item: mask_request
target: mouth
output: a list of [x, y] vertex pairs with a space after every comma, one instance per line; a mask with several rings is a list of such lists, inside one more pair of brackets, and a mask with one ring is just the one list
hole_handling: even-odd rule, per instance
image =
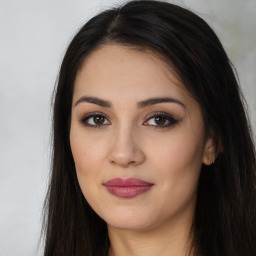
[[135, 178], [125, 178], [127, 179], [119, 178], [114, 178], [104, 183], [104, 185], [109, 193], [115, 196], [122, 198], [132, 198], [144, 193], [150, 190], [154, 184]]

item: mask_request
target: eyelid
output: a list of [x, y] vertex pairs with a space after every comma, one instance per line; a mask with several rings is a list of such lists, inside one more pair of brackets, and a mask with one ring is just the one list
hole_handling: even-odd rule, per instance
[[[83, 115], [83, 117], [79, 120], [82, 124], [83, 125], [87, 127], [100, 128], [103, 126], [111, 124], [111, 122], [109, 120], [108, 116], [107, 116], [101, 112], [92, 112], [90, 113], [89, 113], [85, 115]], [[107, 124], [99, 124], [97, 125], [98, 124], [93, 125], [85, 122], [92, 117], [96, 117], [94, 116], [100, 116], [108, 120], [109, 123]]]
[[171, 114], [165, 112], [161, 112], [162, 111], [158, 112], [152, 113], [145, 118], [147, 118], [145, 122], [142, 124], [144, 124], [150, 120], [151, 119], [157, 117], [162, 117], [166, 118], [169, 122], [169, 124], [165, 125], [147, 125], [155, 128], [166, 128], [171, 126], [177, 123], [178, 121], [178, 120], [174, 118]]
[[[179, 121], [170, 114], [165, 112], [160, 111], [158, 112], [151, 113], [147, 116], [146, 117], [146, 121], [143, 122], [143, 125], [148, 126], [150, 126], [154, 128], [166, 128], [171, 126], [177, 123]], [[109, 120], [108, 116], [104, 114], [101, 112], [92, 112], [85, 115], [79, 120], [82, 124], [83, 125], [87, 127], [100, 128], [107, 125], [110, 125], [111, 123]], [[151, 119], [158, 117], [164, 117], [170, 123], [163, 125], [149, 125], [151, 124], [146, 125], [147, 122]], [[106, 124], [97, 124], [93, 125], [85, 122], [91, 118], [96, 117], [96, 116], [100, 116], [106, 119], [109, 122]]]

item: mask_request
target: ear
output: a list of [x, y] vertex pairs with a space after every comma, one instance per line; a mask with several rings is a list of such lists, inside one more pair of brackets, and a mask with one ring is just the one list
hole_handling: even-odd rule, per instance
[[203, 156], [202, 160], [203, 164], [210, 166], [209, 165], [213, 164], [216, 158], [216, 143], [215, 143], [213, 138], [211, 137], [210, 137], [206, 139], [203, 155]]

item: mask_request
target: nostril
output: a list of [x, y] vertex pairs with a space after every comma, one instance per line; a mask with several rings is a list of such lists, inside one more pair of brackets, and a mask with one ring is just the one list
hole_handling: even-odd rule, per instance
[[128, 137], [124, 140], [116, 140], [114, 145], [109, 152], [109, 162], [113, 165], [125, 167], [139, 165], [137, 164], [143, 163], [144, 159], [145, 161], [145, 156], [141, 147], [138, 146], [138, 143], [134, 143], [129, 136], [129, 140], [128, 142]]
[[118, 160], [119, 161], [111, 160], [111, 162], [110, 160], [111, 164], [120, 166], [124, 167], [128, 167], [134, 165], [138, 164], [137, 163], [136, 161], [128, 161], [130, 162], [126, 161], [122, 161]]
[[132, 161], [128, 163], [128, 165], [132, 165], [136, 164], [136, 161]]

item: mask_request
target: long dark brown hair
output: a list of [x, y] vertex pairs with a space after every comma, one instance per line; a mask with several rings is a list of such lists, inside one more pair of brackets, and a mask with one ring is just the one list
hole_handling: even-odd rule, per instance
[[256, 255], [256, 168], [255, 151], [242, 97], [232, 66], [217, 36], [204, 20], [188, 10], [172, 4], [156, 1], [132, 1], [120, 7], [107, 10], [99, 14], [86, 23], [75, 36], [68, 47], [61, 66], [54, 94], [53, 119], [53, 142], [51, 175], [49, 187], [45, 203], [44, 221], [45, 247], [44, 256], [106, 256], [109, 246], [109, 242], [106, 223], [93, 211], [81, 192], [77, 179], [74, 162], [71, 152], [69, 139], [72, 97], [74, 81], [78, 70], [86, 56], [101, 45], [110, 43], [136, 47], [140, 50], [150, 49], [156, 51], [159, 55], [164, 57], [176, 72], [187, 89], [199, 103], [203, 112], [206, 129], [214, 135], [218, 153], [215, 163], [209, 167], [203, 165], [199, 182], [197, 202], [194, 221], [191, 228], [193, 255], [214, 256], [251, 256]]

